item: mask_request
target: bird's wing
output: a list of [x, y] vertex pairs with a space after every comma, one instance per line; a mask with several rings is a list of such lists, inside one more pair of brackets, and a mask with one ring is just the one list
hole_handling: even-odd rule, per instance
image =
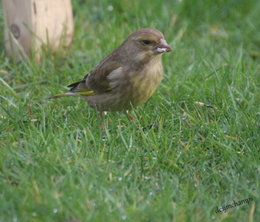
[[[78, 95], [87, 96], [105, 93], [105, 92], [109, 92], [114, 86], [113, 80], [119, 75], [121, 74], [121, 66], [118, 62], [112, 61], [107, 61], [103, 62], [104, 60], [94, 69], [94, 70], [89, 73], [80, 81], [71, 84], [66, 87], [72, 88], [67, 92], [56, 95], [48, 98], [52, 99], [67, 96], [80, 96]], [[117, 71], [120, 70], [119, 72]]]
[[117, 61], [121, 61], [118, 57], [117, 49], [113, 52], [105, 58], [97, 65], [95, 69], [88, 73], [81, 81], [73, 83], [68, 86], [70, 89], [71, 87], [70, 92], [72, 92], [83, 95], [89, 95], [102, 93], [107, 92], [111, 90], [110, 85], [110, 80], [107, 76], [115, 70], [121, 67], [121, 64]]
[[96, 68], [96, 69], [89, 73], [89, 74], [86, 78], [86, 84], [89, 88], [98, 93], [101, 93], [106, 92], [111, 90], [110, 85], [110, 80], [108, 77], [111, 73], [121, 67], [121, 66], [118, 62], [114, 61], [110, 61], [108, 60], [104, 62], [103, 62], [99, 65]]

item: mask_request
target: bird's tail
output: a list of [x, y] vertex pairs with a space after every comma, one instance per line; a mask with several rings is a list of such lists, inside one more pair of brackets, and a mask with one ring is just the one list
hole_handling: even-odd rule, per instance
[[72, 92], [64, 92], [66, 93], [61, 93], [50, 97], [47, 99], [55, 99], [68, 96], [78, 96], [78, 95]]

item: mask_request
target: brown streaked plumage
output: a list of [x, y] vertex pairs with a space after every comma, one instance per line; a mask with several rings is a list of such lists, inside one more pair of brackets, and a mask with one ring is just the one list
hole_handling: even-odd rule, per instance
[[66, 96], [80, 96], [86, 99], [90, 106], [100, 111], [118, 111], [131, 109], [146, 102], [148, 98], [152, 95], [159, 84], [163, 76], [163, 70], [161, 60], [161, 55], [172, 50], [165, 40], [163, 34], [155, 29], [145, 28], [137, 31], [129, 35], [127, 39], [116, 49], [106, 57], [89, 73], [80, 81], [69, 85], [71, 91], [52, 97], [55, 98]]

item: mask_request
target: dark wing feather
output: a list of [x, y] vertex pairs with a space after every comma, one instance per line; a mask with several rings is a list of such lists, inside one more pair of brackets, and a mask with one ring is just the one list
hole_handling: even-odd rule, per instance
[[86, 88], [86, 79], [89, 74], [86, 74], [84, 78], [81, 80], [77, 82], [75, 82], [67, 86], [69, 88], [71, 88], [70, 91], [76, 91], [76, 89], [82, 88], [82, 89]]

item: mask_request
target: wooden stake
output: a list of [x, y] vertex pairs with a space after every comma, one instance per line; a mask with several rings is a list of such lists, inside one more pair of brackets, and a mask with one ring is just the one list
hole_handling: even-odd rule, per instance
[[73, 22], [72, 9], [70, 0], [3, 0], [3, 4], [5, 25], [5, 47], [8, 55], [19, 60], [22, 55], [35, 55], [37, 60], [39, 60], [41, 56], [42, 46], [47, 45], [55, 52], [60, 46], [67, 46], [71, 43], [73, 32]]

